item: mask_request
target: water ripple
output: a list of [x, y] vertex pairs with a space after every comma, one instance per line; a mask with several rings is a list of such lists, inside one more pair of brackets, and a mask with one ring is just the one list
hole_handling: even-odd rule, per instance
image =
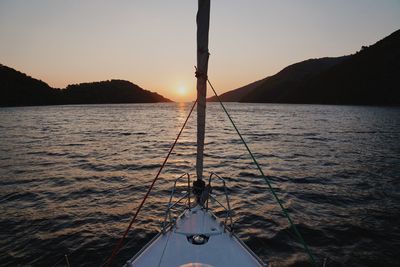
[[[9, 108], [0, 108], [0, 248], [0, 266], [53, 266], [68, 253], [71, 266], [101, 266], [122, 233], [169, 149], [191, 104], [166, 104], [89, 105]], [[227, 103], [227, 107], [264, 170], [270, 182], [320, 263], [327, 257], [327, 266], [399, 266], [400, 228], [400, 108], [337, 106], [253, 104]], [[307, 257], [239, 139], [216, 102], [208, 104], [205, 162], [205, 173], [216, 172], [227, 180], [231, 196], [236, 232], [262, 259], [267, 260], [274, 266], [307, 266]], [[195, 176], [195, 118], [191, 118], [166, 167], [155, 187], [115, 264], [122, 264], [152, 238], [159, 230], [169, 196], [172, 180], [186, 171]], [[220, 194], [223, 188], [216, 186], [214, 192]]]

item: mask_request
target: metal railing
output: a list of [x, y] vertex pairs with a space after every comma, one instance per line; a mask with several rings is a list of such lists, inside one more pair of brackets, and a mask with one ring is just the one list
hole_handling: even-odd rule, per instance
[[[188, 199], [187, 200], [187, 207], [190, 211], [191, 205], [191, 199], [190, 194], [191, 196], [190, 174], [186, 173], [175, 179], [173, 188], [170, 197], [165, 214], [165, 215], [162, 227], [162, 232], [165, 233], [166, 228], [170, 225], [174, 223], [175, 219], [175, 218], [172, 217], [171, 212], [174, 208], [178, 206], [178, 204], [182, 202], [182, 200]], [[178, 181], [184, 178], [187, 177], [187, 189], [186, 193], [173, 203], [172, 202], [173, 199], [175, 194]]]
[[[220, 201], [219, 202], [216, 196], [212, 194], [212, 191], [210, 191], [209, 196], [206, 203], [206, 209], [209, 209], [209, 199], [213, 200], [214, 201], [224, 210], [225, 216], [224, 224], [225, 228], [229, 228], [230, 231], [233, 231], [233, 222], [231, 208], [229, 200], [228, 189], [227, 189], [225, 180], [215, 173], [213, 171], [210, 175], [208, 184], [211, 186], [211, 184], [213, 177], [215, 177], [222, 182], [223, 190], [224, 196], [225, 194], [226, 204], [228, 206], [224, 206]], [[229, 225], [227, 225], [228, 219], [229, 221]]]
[[[170, 226], [174, 224], [177, 216], [172, 215], [173, 211], [179, 211], [179, 204], [183, 203], [183, 201], [186, 201], [184, 208], [180, 213], [181, 213], [186, 209], [192, 209], [191, 194], [192, 194], [190, 176], [187, 172], [176, 179], [174, 180], [174, 184], [171, 193], [167, 207], [162, 225], [162, 233], [165, 233], [166, 229]], [[223, 192], [225, 196], [226, 206], [219, 201], [216, 194], [212, 194], [212, 190], [210, 190], [205, 206], [206, 210], [209, 210], [209, 201], [210, 199], [216, 203], [223, 209], [224, 215], [224, 227], [229, 230], [233, 232], [233, 222], [231, 208], [229, 200], [228, 192], [225, 180], [215, 173], [211, 173], [208, 181], [208, 185], [211, 186], [213, 178], [215, 178], [222, 182], [222, 186]], [[174, 202], [174, 198], [177, 191], [177, 186], [178, 182], [187, 177], [187, 189], [185, 193], [179, 197]]]

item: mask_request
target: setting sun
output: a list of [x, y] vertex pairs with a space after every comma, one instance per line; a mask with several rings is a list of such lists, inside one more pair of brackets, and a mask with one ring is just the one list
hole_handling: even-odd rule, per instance
[[184, 96], [182, 95], [186, 95], [187, 91], [187, 90], [184, 86], [180, 86], [177, 90], [178, 94]]
[[192, 100], [196, 98], [196, 91], [192, 86], [188, 85], [190, 83], [188, 82], [177, 82], [176, 84], [172, 84], [170, 88], [170, 92], [173, 92], [174, 94], [173, 100], [179, 102], [183, 102], [194, 101]]

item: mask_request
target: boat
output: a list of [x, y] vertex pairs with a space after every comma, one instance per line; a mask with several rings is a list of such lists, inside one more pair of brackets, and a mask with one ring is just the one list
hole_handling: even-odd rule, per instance
[[[110, 266], [122, 245], [126, 236], [144, 204], [177, 142], [195, 106], [197, 106], [197, 143], [196, 166], [196, 178], [193, 182], [189, 173], [184, 174], [175, 179], [160, 232], [132, 257], [126, 261], [125, 267], [147, 267], [151, 266], [168, 267], [209, 267], [216, 266], [243, 267], [270, 266], [261, 260], [248, 246], [241, 241], [235, 233], [226, 181], [216, 173], [211, 173], [206, 176], [203, 172], [204, 140], [205, 132], [206, 99], [207, 83], [211, 87], [218, 99], [220, 100], [207, 75], [209, 54], [208, 45], [210, 10], [210, 0], [198, 0], [197, 25], [197, 65], [195, 73], [197, 80], [197, 97], [175, 141], [132, 219], [124, 234], [115, 247], [112, 253], [103, 266]], [[272, 187], [230, 116], [222, 102], [220, 101], [221, 105], [266, 182], [288, 220], [295, 231], [310, 257], [311, 261], [315, 263], [304, 241], [274, 191]], [[218, 210], [219, 218], [213, 211]]]
[[[162, 266], [199, 267], [222, 266], [268, 266], [264, 262], [237, 237], [233, 231], [232, 217], [230, 215], [230, 211], [229, 198], [226, 192], [226, 185], [224, 180], [214, 173], [212, 173], [206, 186], [202, 188], [192, 188], [195, 193], [195, 200], [191, 206], [190, 175], [186, 174], [180, 177], [175, 181], [170, 200], [168, 204], [162, 229], [160, 233], [156, 236], [132, 258], [127, 261], [126, 267], [141, 266]], [[211, 192], [213, 178], [220, 181], [225, 192], [225, 197], [227, 205], [215, 197]], [[188, 180], [188, 191], [181, 197], [177, 197], [177, 201], [173, 201], [177, 183], [181, 180]], [[224, 210], [225, 214], [224, 218], [218, 218], [208, 206], [208, 201], [214, 201]], [[184, 210], [176, 219], [171, 215], [173, 210], [180, 202], [184, 203]]]
[[[203, 167], [203, 160], [205, 125], [207, 74], [209, 53], [208, 48], [208, 39], [210, 8], [210, 0], [198, 0], [197, 27], [197, 66], [196, 70], [197, 84], [197, 146], [196, 169], [197, 178], [191, 186], [190, 174], [186, 173], [175, 180], [162, 227], [161, 232], [157, 235], [134, 256], [126, 262], [126, 267], [142, 267], [157, 266], [168, 267], [177, 266], [184, 267], [239, 266], [258, 267], [267, 265], [234, 234], [233, 227], [232, 212], [230, 206], [225, 180], [216, 174], [211, 172], [207, 184], [204, 180]], [[216, 178], [222, 184], [225, 203], [212, 194], [213, 182]], [[225, 214], [223, 221], [215, 215], [209, 207], [210, 200], [218, 203]], [[185, 194], [176, 198], [177, 185], [183, 180], [187, 180]], [[176, 217], [173, 216], [174, 210], [179, 207], [184, 210]]]

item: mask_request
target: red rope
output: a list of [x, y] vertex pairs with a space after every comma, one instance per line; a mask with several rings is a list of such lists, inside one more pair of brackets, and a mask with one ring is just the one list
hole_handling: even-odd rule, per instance
[[168, 153], [156, 176], [152, 182], [148, 190], [138, 208], [136, 211], [123, 235], [119, 240], [113, 250], [111, 255], [106, 261], [103, 265], [104, 266], [109, 267], [111, 264], [113, 260], [118, 253], [123, 244], [123, 242], [131, 228], [136, 218], [144, 204], [150, 193], [162, 170], [166, 164], [168, 159], [172, 152], [180, 136], [183, 131], [190, 116], [197, 102], [197, 100], [196, 100], [193, 105], [182, 127]]

